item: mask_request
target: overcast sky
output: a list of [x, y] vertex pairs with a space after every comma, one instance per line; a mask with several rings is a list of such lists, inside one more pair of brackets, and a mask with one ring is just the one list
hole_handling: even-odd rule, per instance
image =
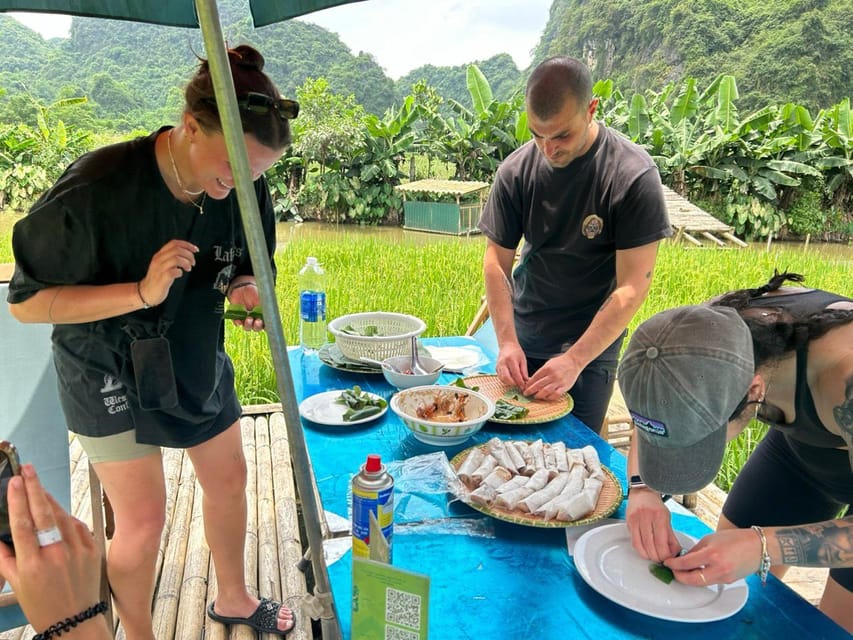
[[[547, 21], [552, 0], [369, 0], [332, 8], [303, 16], [301, 20], [314, 23], [338, 34], [355, 55], [362, 51], [372, 54], [389, 77], [396, 79], [416, 68], [428, 64], [439, 66], [453, 66], [486, 59], [498, 53], [509, 53], [521, 70], [530, 64], [532, 50], [536, 45]], [[70, 17], [48, 14], [20, 14], [11, 15], [48, 38], [67, 36], [70, 25]]]

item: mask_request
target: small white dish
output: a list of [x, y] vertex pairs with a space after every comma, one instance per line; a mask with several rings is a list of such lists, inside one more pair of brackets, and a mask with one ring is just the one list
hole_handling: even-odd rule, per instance
[[[388, 409], [387, 403], [379, 412], [362, 419], [353, 421], [343, 421], [343, 416], [348, 408], [346, 404], [336, 402], [337, 398], [342, 394], [344, 390], [332, 390], [313, 395], [303, 400], [299, 406], [299, 413], [305, 419], [318, 424], [333, 426], [347, 426], [358, 425], [378, 419], [386, 413]], [[369, 392], [364, 392], [373, 398], [382, 399], [379, 395]]]

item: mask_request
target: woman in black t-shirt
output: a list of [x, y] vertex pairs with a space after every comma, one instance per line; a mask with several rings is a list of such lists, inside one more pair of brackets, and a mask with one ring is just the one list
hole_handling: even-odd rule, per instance
[[[165, 490], [160, 446], [186, 448], [203, 491], [205, 532], [215, 565], [219, 596], [207, 611], [213, 619], [285, 636], [294, 626], [294, 616], [286, 606], [249, 595], [244, 582], [244, 551], [246, 523], [246, 474], [232, 364], [224, 349], [224, 301], [253, 308], [260, 302], [239, 213], [233, 179], [207, 60], [202, 62], [185, 89], [185, 105], [180, 123], [135, 140], [100, 149], [77, 159], [13, 229], [16, 266], [8, 299], [13, 314], [21, 321], [54, 323], [53, 342], [62, 406], [70, 429], [78, 434], [113, 506], [117, 525], [108, 556], [109, 583], [128, 639], [153, 639], [151, 610], [156, 561], [164, 520]], [[273, 206], [263, 174], [278, 160], [291, 141], [289, 120], [297, 116], [298, 104], [283, 98], [263, 70], [264, 58], [252, 47], [242, 46], [228, 52], [246, 147], [271, 263], [275, 245]], [[250, 318], [238, 323], [246, 330], [262, 331], [264, 322]]]

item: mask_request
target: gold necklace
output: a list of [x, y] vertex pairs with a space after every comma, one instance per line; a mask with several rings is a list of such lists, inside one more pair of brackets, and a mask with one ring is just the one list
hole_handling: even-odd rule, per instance
[[[188, 191], [184, 186], [179, 174], [173, 155], [171, 144], [171, 137], [174, 129], [170, 129], [167, 138], [167, 145], [169, 157], [174, 174], [179, 187], [183, 193], [189, 197], [190, 203], [199, 209], [200, 215], [204, 214], [203, 206], [206, 198], [206, 192], [203, 190], [196, 192]], [[201, 201], [199, 204], [195, 199], [198, 195], [202, 195]]]

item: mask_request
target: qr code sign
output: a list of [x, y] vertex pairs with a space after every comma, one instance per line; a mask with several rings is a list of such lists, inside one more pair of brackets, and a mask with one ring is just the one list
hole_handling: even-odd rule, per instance
[[417, 632], [411, 631], [397, 627], [386, 625], [385, 628], [385, 633], [384, 640], [419, 640], [419, 635]]
[[[421, 596], [391, 588], [386, 588], [386, 604], [385, 621], [396, 624], [418, 631], [421, 625]], [[412, 637], [417, 639], [417, 635], [407, 636], [389, 636], [386, 626], [386, 640], [390, 638], [394, 640], [407, 640]]]

